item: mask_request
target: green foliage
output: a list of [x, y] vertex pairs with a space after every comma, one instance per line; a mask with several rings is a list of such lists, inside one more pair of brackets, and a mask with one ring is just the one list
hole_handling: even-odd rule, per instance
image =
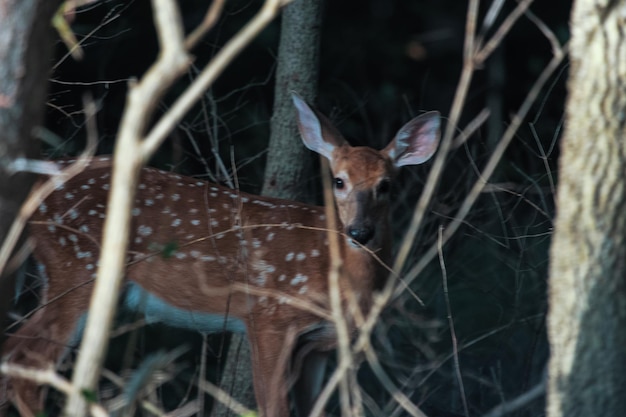
[[96, 403], [98, 399], [98, 396], [96, 392], [92, 390], [85, 389], [81, 389], [81, 394], [87, 402], [92, 403]]

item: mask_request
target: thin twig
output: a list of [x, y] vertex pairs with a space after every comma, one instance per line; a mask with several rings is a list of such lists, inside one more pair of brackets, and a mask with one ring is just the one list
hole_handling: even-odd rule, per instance
[[480, 51], [478, 51], [474, 57], [474, 61], [477, 66], [481, 66], [484, 62], [499, 45], [501, 44], [502, 40], [511, 29], [514, 24], [519, 20], [520, 16], [524, 14], [530, 5], [535, 0], [524, 0], [519, 2], [516, 8], [511, 12], [500, 26], [496, 32]]
[[447, 278], [447, 271], [443, 255], [443, 250], [442, 233], [443, 227], [440, 227], [438, 231], [438, 251], [440, 267], [442, 275], [444, 297], [446, 304], [447, 316], [449, 324], [454, 358], [454, 368], [458, 383], [465, 416], [469, 417], [469, 411], [460, 367], [458, 345], [454, 324], [451, 305], [449, 297]]
[[364, 350], [369, 364], [372, 370], [385, 388], [393, 397], [396, 402], [406, 411], [414, 417], [426, 417], [426, 415], [401, 391], [396, 387], [382, 367], [371, 346]]
[[544, 377], [541, 382], [515, 398], [504, 403], [498, 405], [482, 416], [483, 417], [501, 417], [517, 410], [525, 406], [531, 402], [545, 395], [546, 387], [546, 381]]
[[[442, 237], [444, 245], [450, 239], [464, 221], [468, 213], [483, 190], [508, 146], [511, 142], [525, 117], [545, 84], [564, 59], [566, 46], [562, 49], [560, 54], [555, 55], [551, 61], [542, 72], [525, 99], [517, 113], [514, 115], [513, 119], [476, 182], [463, 202], [453, 220], [446, 228], [446, 230]], [[435, 243], [422, 255], [417, 263], [405, 276], [405, 281], [408, 285], [416, 278], [437, 253], [437, 248]], [[399, 296], [401, 291], [396, 290], [394, 297]]]
[[253, 412], [228, 394], [228, 393], [217, 386], [211, 383], [204, 378], [203, 377], [201, 383], [199, 386], [200, 390], [209, 394], [218, 401], [222, 403], [237, 414], [240, 415], [249, 415]]
[[453, 141], [451, 148], [455, 149], [459, 147], [465, 143], [486, 121], [490, 115], [490, 111], [485, 107], [475, 118], [470, 121], [467, 125]]
[[[346, 371], [350, 369], [350, 365], [353, 361], [350, 346], [350, 339], [348, 333], [348, 327], [342, 306], [339, 282], [340, 272], [342, 268], [342, 260], [339, 247], [339, 238], [338, 234], [328, 232], [327, 236], [329, 244], [329, 250], [331, 261], [328, 277], [331, 312], [337, 335], [338, 343], [338, 361], [344, 365], [340, 368]], [[331, 184], [330, 173], [327, 160], [323, 160], [322, 167], [323, 174], [322, 176], [324, 192], [325, 213], [327, 221], [327, 226], [329, 230], [337, 230], [337, 222], [333, 194], [333, 188]], [[344, 372], [340, 381], [340, 399], [342, 415], [346, 416], [350, 415], [350, 390], [347, 376]]]
[[214, 25], [221, 14], [225, 0], [213, 0], [210, 7], [201, 24], [197, 27], [194, 30], [187, 38], [185, 41], [185, 48], [189, 51], [195, 47], [198, 42]]

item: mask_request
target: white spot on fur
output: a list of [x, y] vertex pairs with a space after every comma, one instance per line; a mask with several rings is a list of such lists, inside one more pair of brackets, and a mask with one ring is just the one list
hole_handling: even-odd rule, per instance
[[292, 286], [298, 285], [304, 283], [308, 281], [308, 276], [299, 273], [293, 278], [292, 278], [291, 282], [290, 282]]
[[137, 233], [141, 236], [146, 237], [151, 235], [153, 231], [152, 227], [144, 225], [140, 225], [137, 230]]

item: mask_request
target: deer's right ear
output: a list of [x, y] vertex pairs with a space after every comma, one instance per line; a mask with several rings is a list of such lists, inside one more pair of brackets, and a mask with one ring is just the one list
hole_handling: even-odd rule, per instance
[[297, 125], [304, 145], [309, 149], [323, 156], [331, 161], [333, 151], [336, 147], [345, 143], [345, 141], [334, 127], [324, 116], [313, 111], [299, 95], [292, 91], [292, 99], [297, 111]]
[[432, 157], [438, 147], [440, 136], [440, 114], [434, 110], [423, 114], [413, 119], [407, 123], [399, 130], [394, 139], [382, 152], [387, 154], [393, 162], [396, 167], [422, 164]]

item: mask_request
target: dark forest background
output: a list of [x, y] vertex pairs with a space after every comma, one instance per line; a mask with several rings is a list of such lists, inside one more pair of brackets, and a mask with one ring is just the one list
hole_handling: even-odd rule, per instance
[[[567, 67], [565, 63], [544, 89], [481, 198], [458, 233], [444, 249], [449, 293], [443, 291], [441, 271], [437, 260], [387, 309], [375, 335], [375, 344], [386, 369], [396, 383], [428, 416], [463, 416], [462, 394], [464, 390], [471, 415], [482, 415], [542, 383], [548, 354], [545, 328], [548, 251], [552, 226], [559, 137], [563, 121]], [[423, 111], [438, 110], [447, 118], [461, 71], [467, 2], [456, 0], [348, 0], [326, 2], [322, 26], [318, 108], [330, 117], [352, 143], [382, 148], [404, 122]], [[86, 54], [80, 63], [68, 56], [66, 47], [59, 41], [50, 86], [46, 126], [48, 133], [44, 151], [49, 157], [76, 154], [85, 146], [83, 96], [88, 92], [98, 106], [98, 153], [111, 153], [125, 101], [129, 78], [139, 77], [156, 58], [157, 46], [149, 0], [124, 1], [108, 0], [80, 9], [71, 25]], [[274, 22], [238, 57], [154, 157], [152, 165], [222, 182], [225, 178], [211, 149], [216, 149], [229, 173], [235, 172], [242, 191], [260, 192], [271, 116], [280, 22]], [[467, 141], [453, 151], [408, 267], [415, 263], [423, 250], [435, 241], [438, 228], [449, 223], [516, 110], [552, 56], [551, 45], [533, 22], [523, 16], [474, 78], [460, 123], [463, 127], [486, 106], [492, 114], [487, 123]], [[173, 410], [189, 392], [189, 380], [197, 374], [202, 337], [151, 325], [139, 338], [136, 357], [144, 357], [155, 346], [172, 348], [183, 343], [193, 347], [171, 369], [171, 380], [159, 390], [164, 406]], [[217, 25], [193, 51], [200, 69], [229, 37], [245, 23], [260, 6], [261, 1], [231, 0]], [[399, 243], [430, 166], [426, 165], [402, 171], [396, 184], [393, 226]], [[562, 44], [568, 40], [569, 0], [535, 2], [529, 10], [556, 34]], [[370, 415], [395, 415], [388, 395], [365, 364], [359, 374]], [[208, 1], [181, 0], [186, 29], [191, 30], [204, 18]], [[456, 376], [445, 296], [450, 300], [459, 351], [458, 359], [463, 381], [462, 389]], [[540, 395], [508, 416], [544, 416], [544, 398]], [[220, 365], [227, 337], [211, 336], [209, 360]], [[107, 367], [120, 371], [126, 339], [112, 346]], [[317, 198], [319, 174], [316, 170], [303, 186], [312, 201]], [[176, 97], [196, 74], [188, 73], [169, 93], [169, 99]], [[505, 1], [498, 23], [518, 3]], [[172, 100], [160, 102], [159, 111], [165, 112]], [[215, 379], [216, 367], [211, 367], [209, 379]], [[490, 4], [484, 3], [481, 12], [483, 17]]]

